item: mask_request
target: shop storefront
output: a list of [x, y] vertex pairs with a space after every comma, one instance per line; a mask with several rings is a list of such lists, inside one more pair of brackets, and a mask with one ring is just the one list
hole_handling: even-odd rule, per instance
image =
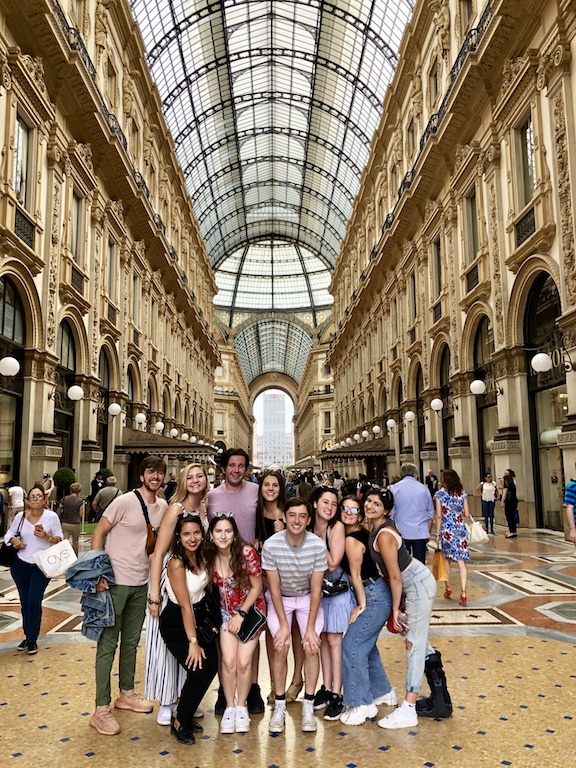
[[25, 329], [24, 313], [16, 288], [8, 278], [2, 277], [0, 281], [0, 359], [7, 357], [15, 358], [21, 364], [17, 375], [4, 376], [0, 375], [0, 488], [4, 488], [6, 483], [14, 479], [18, 480], [20, 461], [22, 425], [22, 411]]
[[[562, 334], [555, 323], [561, 312], [560, 296], [553, 280], [547, 273], [542, 273], [533, 284], [527, 303], [525, 318], [525, 344], [527, 359], [530, 429], [535, 488], [536, 518], [538, 526], [562, 531], [563, 497], [565, 482], [561, 449], [558, 444], [558, 437], [568, 412], [567, 402], [566, 373], [567, 356], [564, 350]], [[549, 370], [536, 372], [531, 363], [536, 353], [543, 353], [549, 356], [552, 364]]]

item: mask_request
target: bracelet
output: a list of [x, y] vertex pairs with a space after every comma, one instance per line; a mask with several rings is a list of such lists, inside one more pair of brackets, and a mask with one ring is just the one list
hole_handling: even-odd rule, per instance
[[198, 641], [197, 637], [191, 637], [189, 638], [188, 639], [188, 643], [194, 645], [198, 643]]
[[237, 612], [243, 619], [247, 617], [247, 612], [239, 608]]
[[152, 599], [149, 595], [146, 602], [150, 605], [161, 605], [162, 603], [162, 599], [160, 598], [156, 600]]

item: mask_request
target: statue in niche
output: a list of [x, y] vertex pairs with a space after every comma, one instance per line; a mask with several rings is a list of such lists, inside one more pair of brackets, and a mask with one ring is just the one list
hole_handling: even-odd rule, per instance
[[446, 58], [450, 45], [450, 12], [448, 6], [448, 0], [434, 0], [432, 7], [434, 11], [434, 25], [438, 42], [439, 48], [443, 57]]
[[108, 13], [106, 7], [109, 1], [110, 0], [98, 0], [95, 17], [95, 37], [98, 53], [98, 62], [107, 45], [107, 40], [109, 29]]
[[413, 80], [413, 92], [412, 101], [414, 120], [419, 121], [422, 111], [423, 101], [421, 75], [419, 71], [415, 73]]

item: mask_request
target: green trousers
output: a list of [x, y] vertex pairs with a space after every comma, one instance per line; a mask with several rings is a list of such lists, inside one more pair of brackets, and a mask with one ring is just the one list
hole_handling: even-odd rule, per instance
[[137, 647], [145, 617], [148, 585], [134, 587], [121, 585], [110, 585], [110, 591], [115, 613], [115, 624], [111, 627], [105, 628], [97, 645], [95, 675], [96, 679], [96, 706], [105, 706], [111, 703], [111, 674], [119, 638], [120, 636], [119, 679], [120, 690], [132, 690], [134, 686]]

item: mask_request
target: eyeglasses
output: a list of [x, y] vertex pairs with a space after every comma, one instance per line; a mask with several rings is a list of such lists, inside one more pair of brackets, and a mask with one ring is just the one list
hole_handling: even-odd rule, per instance
[[28, 500], [42, 500], [44, 499], [44, 495], [30, 495], [29, 497], [28, 495]]
[[349, 513], [352, 514], [358, 514], [360, 513], [360, 509], [347, 506], [342, 506], [341, 508], [343, 512]]
[[221, 511], [214, 514], [213, 517], [218, 518], [234, 518], [234, 513], [232, 512]]

